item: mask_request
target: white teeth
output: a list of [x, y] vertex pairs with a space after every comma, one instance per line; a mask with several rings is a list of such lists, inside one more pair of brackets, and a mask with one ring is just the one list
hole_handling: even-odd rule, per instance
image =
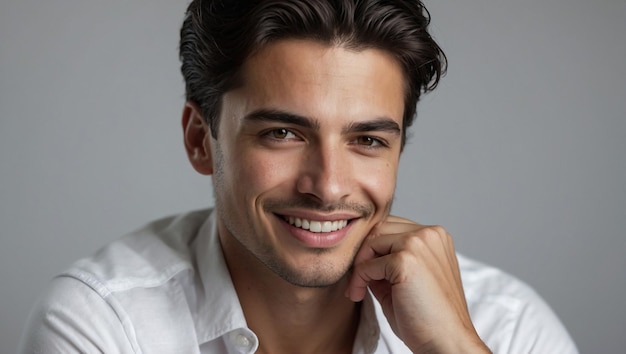
[[322, 223], [318, 221], [310, 221], [310, 224], [309, 231], [314, 232], [321, 232], [322, 230]]
[[288, 223], [297, 227], [317, 233], [324, 232], [329, 232], [336, 231], [343, 228], [347, 226], [348, 220], [323, 221], [319, 221], [303, 219], [290, 216], [285, 218]]

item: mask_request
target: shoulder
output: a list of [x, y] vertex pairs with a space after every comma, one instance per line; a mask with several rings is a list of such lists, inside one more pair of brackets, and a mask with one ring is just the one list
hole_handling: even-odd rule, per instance
[[134, 353], [138, 352], [136, 344], [126, 335], [129, 329], [108, 302], [103, 300], [101, 296], [83, 283], [73, 278], [61, 276], [54, 279], [49, 285], [46, 291], [32, 310], [21, 340], [20, 353], [82, 353], [93, 352]]
[[202, 210], [164, 218], [152, 222], [142, 228], [127, 235], [107, 245], [98, 251], [91, 257], [79, 260], [61, 275], [75, 278], [85, 283], [104, 295], [108, 292], [124, 291], [137, 287], [154, 287], [166, 282], [179, 272], [193, 269], [193, 256], [191, 245], [198, 233], [199, 228], [204, 224], [210, 214], [210, 210]]
[[577, 353], [575, 346], [565, 328], [548, 305], [530, 286], [513, 276], [499, 269], [462, 256], [458, 255], [459, 265], [468, 306], [474, 324], [480, 336], [494, 352], [513, 353], [542, 353], [546, 352], [571, 353]]
[[143, 345], [137, 342], [136, 323], [146, 323], [165, 328], [162, 324], [182, 315], [171, 309], [171, 303], [180, 304], [184, 299], [177, 283], [181, 275], [194, 274], [194, 255], [192, 251], [194, 239], [210, 214], [209, 209], [165, 218], [153, 222], [142, 228], [107, 245], [91, 257], [80, 260], [52, 280], [32, 311], [22, 339], [21, 352], [26, 353], [61, 352], [65, 353], [88, 352], [138, 353]]

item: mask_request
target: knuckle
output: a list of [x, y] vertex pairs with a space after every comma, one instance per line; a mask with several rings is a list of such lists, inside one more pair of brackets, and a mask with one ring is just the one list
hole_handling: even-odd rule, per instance
[[400, 264], [405, 264], [409, 263], [413, 261], [415, 257], [413, 253], [406, 251], [402, 251], [404, 252], [398, 252], [396, 255], [396, 261]]
[[441, 237], [447, 234], [447, 233], [446, 229], [442, 226], [438, 225], [434, 225], [429, 227], [429, 229], [433, 232], [437, 234], [437, 236]]
[[393, 262], [388, 263], [388, 265], [385, 271], [385, 276], [393, 283], [397, 283], [406, 281], [411, 275], [416, 268], [419, 263], [418, 257], [417, 259], [414, 254], [408, 251], [404, 251], [395, 253]]
[[423, 236], [426, 241], [440, 241], [444, 240], [449, 237], [449, 235], [447, 231], [442, 226], [436, 225], [432, 225], [434, 226], [429, 226], [423, 229]]
[[406, 235], [402, 238], [402, 245], [404, 249], [415, 250], [419, 250], [426, 246], [425, 245], [424, 240], [420, 238], [418, 234], [411, 233]]
[[443, 245], [445, 247], [453, 246], [453, 241], [451, 236], [444, 227], [437, 225], [427, 226], [408, 235], [408, 237], [404, 241], [404, 246], [419, 252], [424, 251], [433, 247], [438, 248]]

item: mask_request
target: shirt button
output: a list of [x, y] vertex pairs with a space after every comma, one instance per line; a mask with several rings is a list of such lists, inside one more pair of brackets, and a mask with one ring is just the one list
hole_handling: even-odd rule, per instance
[[244, 329], [239, 329], [234, 331], [229, 334], [229, 341], [237, 353], [250, 353], [255, 351], [257, 346], [257, 342], [256, 338], [253, 333]]
[[250, 341], [246, 336], [242, 334], [238, 334], [235, 338], [235, 345], [241, 348], [249, 348], [250, 346]]

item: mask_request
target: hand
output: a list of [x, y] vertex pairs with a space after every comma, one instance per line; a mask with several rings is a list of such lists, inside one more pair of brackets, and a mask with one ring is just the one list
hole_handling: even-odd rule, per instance
[[354, 267], [346, 294], [353, 301], [360, 301], [364, 298], [368, 286], [381, 305], [385, 315], [394, 331], [414, 353], [430, 352], [434, 353], [490, 352], [477, 335], [470, 318], [462, 286], [458, 264], [452, 239], [444, 228], [437, 226], [422, 226], [407, 219], [390, 216], [374, 230], [364, 241], [355, 258]]

